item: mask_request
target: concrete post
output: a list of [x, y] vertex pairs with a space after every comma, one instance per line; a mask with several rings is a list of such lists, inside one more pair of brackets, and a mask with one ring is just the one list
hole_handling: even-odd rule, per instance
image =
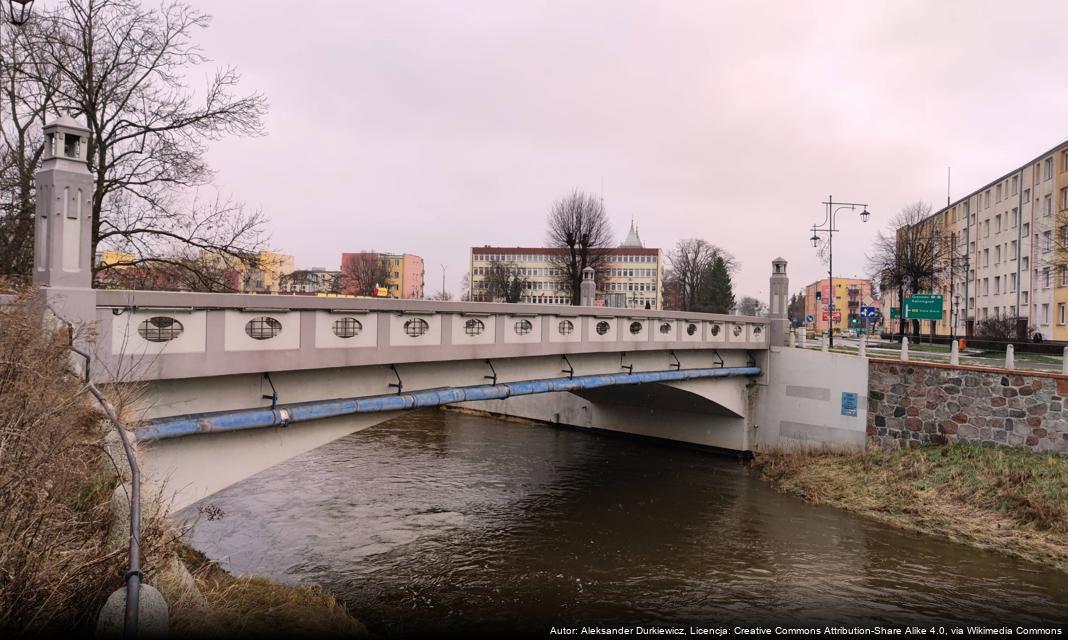
[[95, 298], [92, 288], [92, 209], [93, 179], [87, 165], [88, 130], [69, 116], [63, 116], [44, 125], [44, 148], [40, 167], [36, 175], [36, 209], [33, 284], [42, 288], [48, 305], [58, 316], [79, 326], [95, 319]]
[[861, 335], [859, 342], [858, 353], [859, 357], [866, 358], [866, 335]]
[[829, 337], [826, 333], [821, 336], [821, 351], [828, 352]]
[[1068, 375], [1068, 347], [1065, 347], [1063, 351], [1062, 358], [1062, 374]]
[[959, 341], [953, 340], [951, 343], [950, 358], [949, 363], [952, 365], [959, 365]]
[[807, 348], [807, 327], [800, 327], [800, 348], [804, 349]]
[[787, 262], [780, 257], [772, 261], [773, 267], [769, 285], [769, 310], [768, 314], [769, 320], [770, 346], [785, 346], [787, 333], [789, 325], [788, 308], [789, 282], [786, 271]]
[[1014, 357], [1014, 347], [1012, 344], [1008, 344], [1006, 349], [1005, 360], [1005, 368], [1011, 370], [1015, 368]]
[[909, 348], [909, 341], [907, 336], [903, 336], [902, 339], [900, 358], [901, 361], [908, 361], [909, 359], [908, 346]]
[[580, 305], [586, 307], [593, 307], [596, 297], [596, 291], [595, 272], [592, 267], [586, 267], [583, 271], [583, 278], [580, 287]]
[[796, 347], [796, 332], [792, 328], [788, 335], [788, 345], [791, 349]]

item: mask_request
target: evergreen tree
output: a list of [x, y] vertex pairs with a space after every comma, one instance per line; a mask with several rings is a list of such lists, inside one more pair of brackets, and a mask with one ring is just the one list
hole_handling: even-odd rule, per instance
[[708, 267], [702, 279], [698, 297], [697, 311], [713, 313], [729, 313], [735, 307], [735, 301], [730, 273], [726, 262], [722, 256], [716, 256]]

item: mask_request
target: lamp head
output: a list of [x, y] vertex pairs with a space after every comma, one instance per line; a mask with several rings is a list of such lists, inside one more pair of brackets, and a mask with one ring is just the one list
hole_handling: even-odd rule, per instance
[[30, 18], [32, 11], [32, 7], [34, 0], [8, 0], [9, 8], [9, 15], [8, 20], [12, 25], [21, 26], [25, 24]]
[[870, 213], [865, 206], [860, 214], [862, 221], [866, 223], [870, 217]]

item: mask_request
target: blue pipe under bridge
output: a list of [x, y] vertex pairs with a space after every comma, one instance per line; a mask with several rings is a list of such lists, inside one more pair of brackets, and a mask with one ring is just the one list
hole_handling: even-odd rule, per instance
[[285, 426], [296, 423], [363, 413], [372, 413], [433, 407], [469, 401], [505, 399], [509, 397], [554, 392], [564, 392], [613, 386], [680, 381], [711, 378], [751, 377], [761, 375], [761, 368], [753, 366], [589, 375], [459, 387], [448, 387], [385, 395], [306, 402], [282, 406], [184, 415], [148, 421], [136, 429], [138, 441], [154, 441], [199, 434]]

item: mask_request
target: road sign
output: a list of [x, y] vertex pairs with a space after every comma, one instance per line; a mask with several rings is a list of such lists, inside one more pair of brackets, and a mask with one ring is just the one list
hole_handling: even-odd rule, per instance
[[806, 316], [806, 322], [810, 322], [810, 323], [814, 321], [814, 316], [810, 314]]
[[910, 297], [905, 299], [904, 304], [904, 314], [906, 319], [931, 320], [941, 320], [943, 315], [943, 296], [939, 294], [914, 294]]
[[900, 309], [896, 307], [892, 307], [890, 310], [890, 319], [899, 319], [900, 317]]
[[841, 415], [846, 416], [857, 416], [858, 400], [858, 394], [853, 392], [842, 392], [841, 397]]
[[[841, 310], [835, 309], [833, 316], [833, 322], [840, 323], [842, 318]], [[821, 315], [822, 321], [826, 322], [828, 319], [828, 311], [824, 310]]]
[[868, 318], [875, 318], [878, 314], [878, 308], [873, 306], [862, 306], [860, 316]]

